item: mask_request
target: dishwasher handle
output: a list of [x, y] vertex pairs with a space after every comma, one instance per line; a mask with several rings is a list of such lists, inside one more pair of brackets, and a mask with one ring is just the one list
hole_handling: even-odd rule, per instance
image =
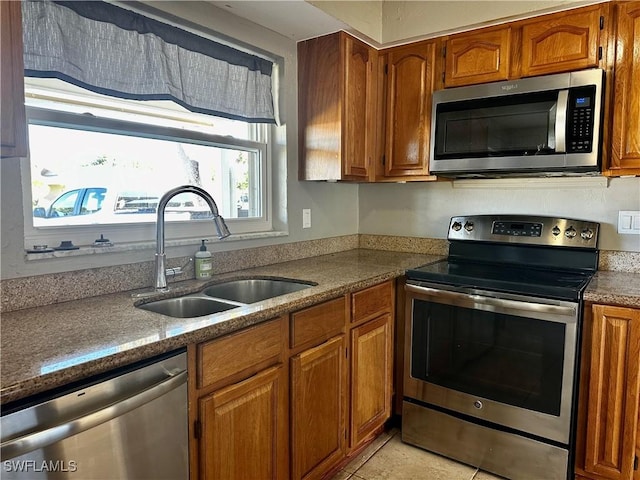
[[95, 411], [84, 416], [59, 425], [0, 443], [0, 457], [2, 461], [20, 456], [24, 454], [47, 446], [111, 420], [124, 414], [159, 397], [187, 382], [187, 371], [183, 370], [157, 383], [136, 391], [126, 398], [116, 403], [107, 405]]

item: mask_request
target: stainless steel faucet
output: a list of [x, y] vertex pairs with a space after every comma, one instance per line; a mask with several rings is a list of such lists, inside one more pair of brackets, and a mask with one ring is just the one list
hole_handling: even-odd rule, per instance
[[161, 198], [158, 204], [157, 211], [156, 234], [155, 275], [155, 291], [163, 291], [167, 289], [166, 272], [166, 258], [164, 245], [165, 241], [164, 234], [164, 215], [166, 207], [170, 199], [181, 193], [195, 193], [204, 199], [207, 203], [214, 217], [213, 219], [218, 238], [222, 239], [229, 236], [230, 232], [222, 216], [220, 216], [216, 203], [208, 192], [199, 187], [191, 185], [184, 185], [172, 189], [166, 192]]

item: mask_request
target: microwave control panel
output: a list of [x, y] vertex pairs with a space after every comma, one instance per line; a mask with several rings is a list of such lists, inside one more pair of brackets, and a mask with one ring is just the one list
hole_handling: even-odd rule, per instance
[[595, 86], [586, 86], [588, 87], [572, 88], [569, 92], [569, 102], [567, 114], [567, 151], [570, 153], [584, 153], [591, 152], [593, 148], [594, 110], [595, 106]]

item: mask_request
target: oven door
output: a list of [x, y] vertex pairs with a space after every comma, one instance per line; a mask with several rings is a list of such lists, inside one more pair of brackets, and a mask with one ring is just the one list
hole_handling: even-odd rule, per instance
[[570, 426], [574, 388], [578, 303], [474, 290], [456, 291], [454, 287], [409, 281], [406, 286], [407, 314], [404, 396], [410, 399], [565, 444], [569, 443]]

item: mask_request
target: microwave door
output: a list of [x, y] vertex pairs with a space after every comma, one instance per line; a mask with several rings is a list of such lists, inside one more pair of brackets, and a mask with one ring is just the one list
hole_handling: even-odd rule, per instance
[[436, 111], [435, 158], [453, 164], [460, 158], [472, 158], [483, 159], [497, 157], [532, 156], [553, 154], [564, 148], [566, 135], [565, 130], [566, 109], [568, 96], [567, 91], [554, 91], [485, 99], [472, 102], [464, 101], [440, 105]]

